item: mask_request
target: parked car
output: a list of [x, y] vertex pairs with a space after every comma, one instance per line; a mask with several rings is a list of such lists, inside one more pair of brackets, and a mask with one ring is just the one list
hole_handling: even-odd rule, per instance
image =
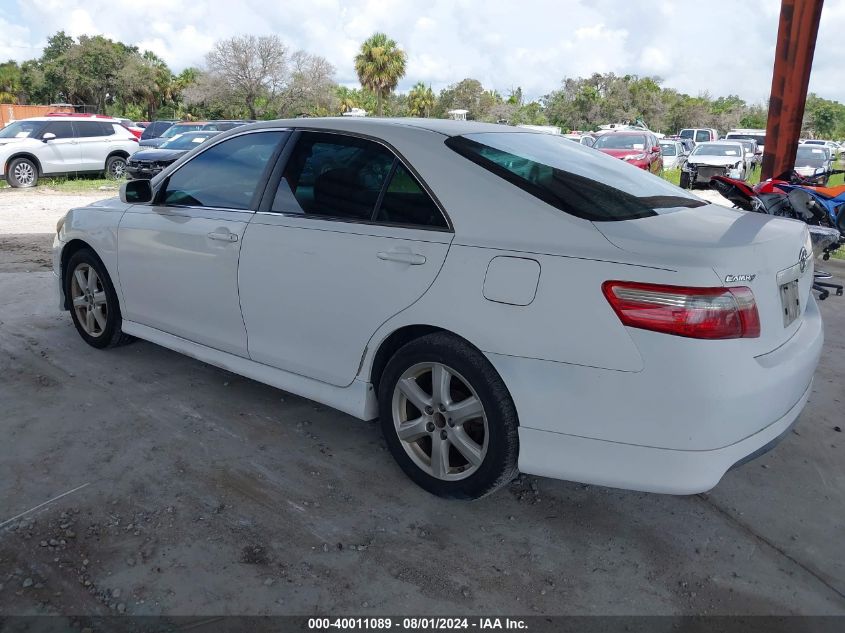
[[201, 129], [204, 130], [226, 131], [245, 124], [254, 122], [255, 121], [239, 120], [217, 120], [206, 123]]
[[173, 124], [169, 127], [157, 137], [150, 137], [140, 140], [140, 147], [158, 147], [168, 139], [180, 134], [194, 131], [198, 131], [204, 128], [208, 123], [207, 121], [181, 121]]
[[718, 139], [718, 131], [712, 128], [687, 128], [679, 131], [678, 135], [682, 138], [689, 139], [696, 144], [703, 142], [713, 141]]
[[811, 139], [803, 141], [803, 144], [815, 146], [822, 146], [827, 148], [830, 152], [831, 156], [835, 158], [839, 154], [840, 150], [838, 144], [833, 141], [827, 140]]
[[757, 153], [761, 158], [764, 151], [766, 133], [766, 129], [731, 129], [725, 136], [725, 140], [741, 140], [745, 139], [754, 140], [757, 144]]
[[[675, 495], [710, 490], [729, 468], [770, 448], [789, 431], [808, 399], [823, 340], [821, 317], [811, 292], [813, 269], [807, 225], [762, 214], [743, 213], [707, 203], [669, 183], [558, 136], [468, 121], [346, 118], [267, 121], [223, 133], [184, 156], [153, 179], [125, 181], [119, 198], [72, 209], [59, 223], [52, 255], [61, 302], [83, 340], [98, 349], [119, 345], [136, 336], [368, 420], [379, 418], [391, 454], [414, 481], [436, 495], [475, 498], [506, 484], [517, 472]], [[126, 354], [109, 362], [133, 363]]]
[[149, 139], [161, 137], [167, 129], [177, 122], [176, 120], [156, 120], [146, 126], [141, 136], [141, 142]]
[[69, 117], [65, 118], [47, 117], [38, 117], [12, 122], [0, 131], [0, 177], [5, 177], [11, 187], [34, 187], [40, 177], [82, 173], [104, 172], [111, 178], [123, 178], [127, 157], [138, 149], [138, 141], [131, 132], [118, 123], [107, 119]]
[[593, 147], [606, 154], [623, 160], [637, 167], [653, 173], [660, 173], [664, 167], [657, 138], [649, 131], [611, 131], [599, 135]]
[[757, 152], [757, 145], [755, 140], [751, 139], [734, 139], [743, 146], [743, 152], [745, 163], [746, 174], [750, 174], [755, 167], [762, 162], [762, 155]]
[[217, 131], [210, 130], [208, 131], [187, 132], [171, 138], [157, 148], [149, 148], [141, 149], [129, 157], [126, 168], [127, 178], [152, 178], [183, 155], [218, 134]]
[[659, 140], [659, 143], [664, 169], [679, 169], [687, 159], [687, 152], [683, 146], [679, 141], [670, 139]]
[[595, 135], [586, 133], [569, 133], [562, 135], [566, 138], [578, 143], [589, 147], [593, 147], [595, 143], [596, 139]]
[[748, 176], [745, 165], [745, 158], [743, 145], [737, 141], [712, 141], [697, 144], [695, 148], [691, 153], [682, 169], [680, 184], [682, 188], [691, 188], [699, 184], [709, 185], [712, 176], [721, 175], [744, 180]]
[[[833, 161], [832, 155], [826, 146], [821, 146], [809, 143], [798, 145], [795, 162], [795, 171], [802, 176], [810, 176], [831, 170]], [[828, 178], [824, 177], [819, 183], [822, 186], [826, 186]]]

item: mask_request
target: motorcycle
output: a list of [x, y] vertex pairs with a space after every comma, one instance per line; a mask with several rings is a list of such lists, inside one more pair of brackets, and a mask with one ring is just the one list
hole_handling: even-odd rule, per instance
[[[831, 188], [815, 186], [822, 179], [838, 173], [845, 173], [845, 170], [831, 170], [803, 178], [794, 171], [763, 182], [753, 188], [744, 181], [722, 176], [712, 176], [710, 186], [737, 207], [746, 211], [762, 213], [802, 221], [808, 224], [815, 256], [827, 261], [832, 253], [845, 244], [845, 185]], [[843, 295], [843, 286], [826, 282], [833, 276], [824, 270], [815, 270], [813, 289], [819, 293], [819, 300], [827, 299], [832, 289], [838, 297]]]

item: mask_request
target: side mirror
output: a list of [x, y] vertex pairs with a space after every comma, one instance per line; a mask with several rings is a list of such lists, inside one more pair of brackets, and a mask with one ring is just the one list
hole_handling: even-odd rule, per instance
[[650, 150], [654, 153], [660, 153], [660, 147], [659, 145], [657, 146], [653, 146]]
[[42, 142], [46, 143], [47, 142], [56, 138], [55, 134], [51, 132], [48, 132], [42, 135]]
[[126, 181], [120, 186], [120, 198], [122, 202], [130, 204], [141, 204], [150, 202], [153, 198], [153, 192], [150, 180], [143, 179]]

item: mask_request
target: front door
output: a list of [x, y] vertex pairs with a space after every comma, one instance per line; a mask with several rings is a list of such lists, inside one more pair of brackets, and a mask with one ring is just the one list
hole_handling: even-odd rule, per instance
[[453, 236], [444, 215], [409, 168], [384, 146], [365, 139], [333, 133], [302, 132], [288, 160], [271, 204], [252, 218], [244, 236], [240, 263], [240, 298], [249, 340], [249, 354], [253, 360], [338, 386], [346, 386], [354, 380], [369, 339], [384, 322], [416, 301], [430, 286], [440, 271]]
[[255, 209], [266, 179], [266, 172], [285, 131], [258, 131], [231, 137], [210, 147], [172, 173], [161, 186], [152, 205], [134, 205], [123, 215], [118, 231], [118, 255], [119, 277], [124, 299], [124, 318], [229, 353], [247, 357], [247, 340], [238, 297], [238, 263], [244, 231]]
[[[43, 174], [47, 175], [55, 173], [72, 173], [77, 171], [81, 168], [79, 148], [73, 124], [70, 120], [57, 120], [48, 124], [41, 132], [41, 136], [44, 146], [38, 153], [38, 157], [41, 164]], [[44, 136], [50, 134], [56, 136], [45, 140]]]

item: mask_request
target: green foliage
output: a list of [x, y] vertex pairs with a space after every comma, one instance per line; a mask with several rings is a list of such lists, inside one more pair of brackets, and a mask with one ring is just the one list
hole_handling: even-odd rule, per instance
[[380, 117], [383, 113], [383, 99], [395, 89], [400, 79], [405, 75], [406, 67], [406, 54], [398, 46], [396, 42], [383, 33], [377, 32], [363, 43], [359, 52], [354, 59], [355, 69], [362, 86], [377, 95], [377, 112]]
[[437, 104], [436, 96], [430, 86], [426, 86], [423, 82], [418, 82], [411, 90], [408, 95], [408, 108], [410, 116], [419, 117], [430, 117]]

